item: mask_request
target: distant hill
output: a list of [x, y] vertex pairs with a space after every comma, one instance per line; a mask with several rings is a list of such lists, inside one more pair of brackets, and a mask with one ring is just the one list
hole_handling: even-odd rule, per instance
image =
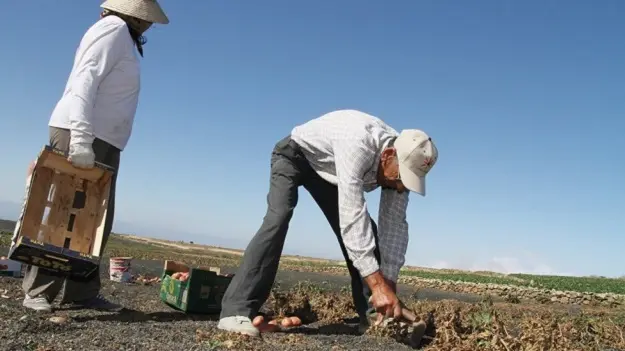
[[16, 222], [11, 220], [8, 220], [0, 219], [0, 231], [4, 231], [13, 232], [13, 231], [15, 228]]

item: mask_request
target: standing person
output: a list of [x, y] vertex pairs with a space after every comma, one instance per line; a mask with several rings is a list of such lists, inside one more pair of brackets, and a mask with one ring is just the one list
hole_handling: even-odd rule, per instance
[[[140, 88], [140, 62], [135, 50], [143, 57], [144, 34], [154, 23], [167, 24], [169, 20], [156, 0], [107, 0], [101, 6], [103, 10], [98, 21], [86, 31], [76, 52], [74, 63], [64, 93], [53, 112], [49, 122], [50, 146], [69, 153], [68, 159], [75, 167], [92, 168], [97, 161], [119, 169], [120, 155], [129, 140], [137, 107]], [[123, 307], [108, 301], [99, 294], [100, 286], [99, 270], [90, 281], [82, 282], [50, 275], [46, 271], [35, 266], [27, 266], [23, 282], [24, 297], [23, 306], [40, 311], [50, 311], [52, 302], [61, 291], [61, 303], [71, 303], [81, 307], [117, 311]], [[116, 172], [112, 180], [102, 250], [111, 232], [114, 217]]]
[[[276, 276], [280, 258], [291, 218], [298, 201], [298, 189], [301, 185], [308, 191], [321, 209], [335, 233], [346, 261], [351, 278], [353, 300], [360, 318], [361, 330], [368, 326], [367, 312], [370, 308], [368, 297], [380, 317], [399, 317], [401, 313], [400, 303], [396, 295], [396, 283], [400, 269], [404, 265], [408, 239], [408, 228], [406, 213], [410, 190], [425, 196], [425, 176], [437, 161], [438, 151], [430, 137], [422, 131], [414, 129], [404, 130], [399, 134], [379, 118], [354, 110], [339, 110], [324, 115], [294, 128], [290, 135], [277, 143], [272, 152], [267, 211], [261, 226], [246, 248], [242, 263], [223, 297], [221, 317], [218, 325], [219, 329], [255, 336], [270, 327], [252, 321], [269, 295]], [[379, 235], [366, 207], [364, 193], [372, 191], [382, 186], [379, 210]]]

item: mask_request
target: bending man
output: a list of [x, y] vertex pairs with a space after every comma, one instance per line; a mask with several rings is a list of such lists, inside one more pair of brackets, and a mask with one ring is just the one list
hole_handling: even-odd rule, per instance
[[[367, 327], [368, 297], [377, 312], [386, 317], [400, 317], [401, 309], [396, 293], [396, 283], [399, 272], [404, 263], [408, 240], [408, 226], [406, 219], [409, 190], [425, 196], [425, 177], [437, 160], [438, 152], [430, 137], [421, 130], [404, 130], [400, 134], [376, 117], [356, 110], [339, 110], [324, 115], [294, 128], [291, 135], [278, 142], [272, 151], [268, 207], [262, 225], [247, 247], [241, 264], [223, 298], [221, 317], [218, 327], [224, 330], [256, 336], [263, 327], [252, 325], [252, 320], [268, 297], [276, 276], [280, 258], [291, 218], [298, 201], [298, 189], [301, 185], [309, 192], [323, 212], [336, 235], [347, 263], [352, 281], [352, 295], [362, 326]], [[379, 210], [379, 236], [366, 207], [364, 193], [372, 191], [382, 186]]]

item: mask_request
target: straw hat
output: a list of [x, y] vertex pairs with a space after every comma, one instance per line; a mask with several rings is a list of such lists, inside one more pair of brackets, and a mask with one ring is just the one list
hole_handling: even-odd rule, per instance
[[137, 18], [151, 23], [168, 24], [169, 20], [156, 0], [106, 0], [101, 6], [102, 8], [117, 12], [121, 14]]

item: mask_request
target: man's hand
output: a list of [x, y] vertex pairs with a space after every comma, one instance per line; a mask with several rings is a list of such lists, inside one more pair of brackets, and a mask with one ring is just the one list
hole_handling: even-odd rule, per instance
[[396, 295], [396, 287], [394, 283], [390, 284], [388, 280], [382, 276], [382, 274], [378, 271], [366, 277], [365, 281], [368, 285], [372, 293], [370, 300], [372, 303], [378, 314], [378, 318], [375, 325], [379, 325], [385, 317], [388, 318], [401, 318], [402, 314], [400, 302]]
[[89, 169], [94, 167], [95, 159], [95, 155], [91, 144], [83, 143], [78, 143], [74, 144], [70, 144], [68, 160], [76, 167]]

